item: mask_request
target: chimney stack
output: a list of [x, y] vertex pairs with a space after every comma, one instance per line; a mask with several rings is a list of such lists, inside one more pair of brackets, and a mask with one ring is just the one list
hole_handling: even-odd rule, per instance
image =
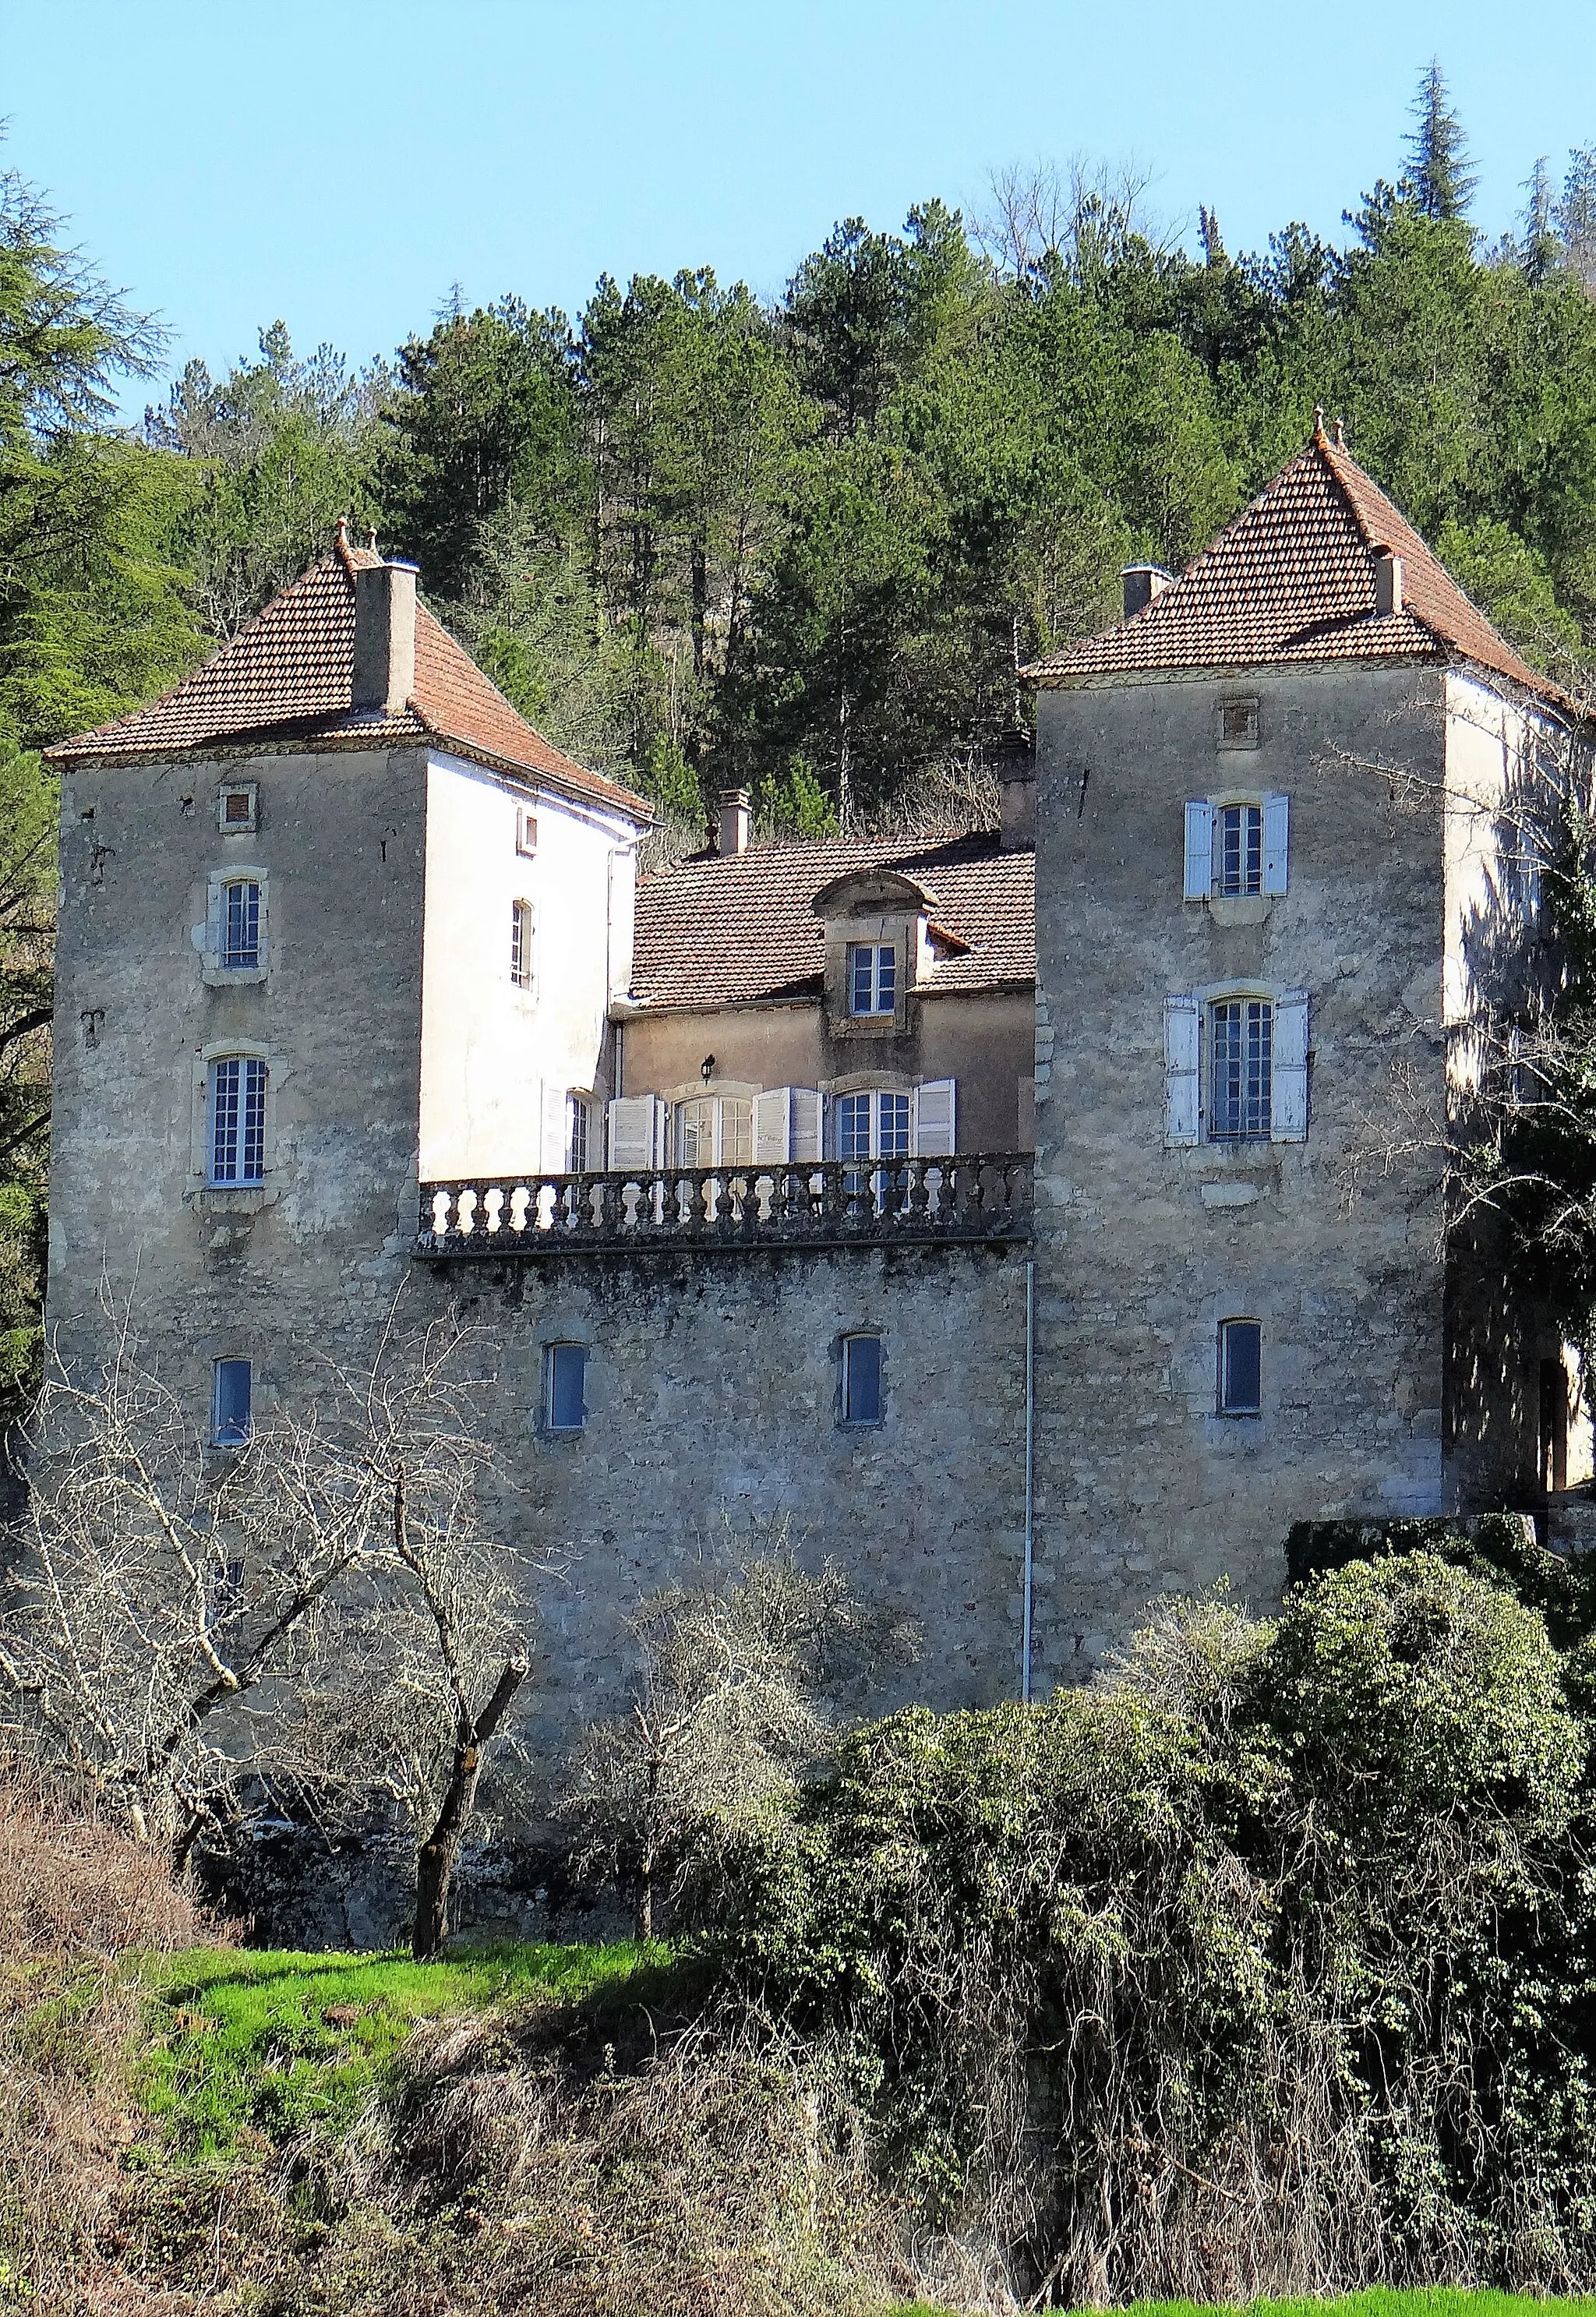
[[1035, 845], [1037, 827], [1035, 754], [1030, 734], [1016, 727], [1003, 734], [993, 748], [990, 760], [1002, 792], [1001, 849], [1005, 852], [1030, 849]]
[[1390, 616], [1401, 613], [1404, 607], [1404, 569], [1402, 559], [1387, 547], [1380, 546], [1374, 549], [1375, 608], [1377, 615]]
[[353, 711], [377, 717], [400, 715], [415, 689], [417, 566], [398, 560], [355, 569], [355, 612], [352, 705]]
[[719, 792], [715, 850], [721, 855], [741, 854], [748, 849], [751, 826], [751, 809], [749, 792], [742, 788]]
[[1123, 616], [1128, 621], [1155, 601], [1174, 583], [1174, 576], [1164, 568], [1147, 564], [1128, 566], [1122, 572], [1123, 592]]

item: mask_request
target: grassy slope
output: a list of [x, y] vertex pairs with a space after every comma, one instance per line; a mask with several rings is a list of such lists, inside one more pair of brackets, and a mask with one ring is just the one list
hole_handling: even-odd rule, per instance
[[315, 2124], [337, 2131], [383, 2083], [397, 2053], [417, 2025], [510, 1999], [571, 2000], [664, 1963], [667, 1951], [626, 1942], [610, 1946], [506, 1946], [423, 1964], [397, 1953], [371, 1955], [197, 1948], [146, 1964], [151, 2039], [136, 2067], [133, 2087], [143, 2109], [161, 2125], [167, 2159], [202, 2163], [281, 2144]]

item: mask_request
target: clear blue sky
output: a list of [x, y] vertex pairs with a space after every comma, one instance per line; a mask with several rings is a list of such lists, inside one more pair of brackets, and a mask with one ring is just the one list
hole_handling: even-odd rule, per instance
[[174, 364], [192, 352], [223, 368], [279, 315], [304, 350], [325, 339], [361, 360], [427, 324], [456, 280], [474, 302], [512, 288], [535, 304], [579, 308], [597, 275], [703, 264], [771, 293], [842, 215], [889, 227], [928, 194], [978, 209], [992, 169], [1078, 154], [1137, 158], [1157, 174], [1152, 199], [1184, 225], [1208, 201], [1235, 251], [1295, 217], [1328, 234], [1377, 174], [1395, 174], [1418, 73], [1439, 53], [1482, 169], [1476, 216], [1493, 232], [1515, 213], [1532, 160], [1596, 141], [1596, 8], [1592, 0], [0, 0], [0, 100], [9, 164], [49, 190], [88, 253], [172, 328]]

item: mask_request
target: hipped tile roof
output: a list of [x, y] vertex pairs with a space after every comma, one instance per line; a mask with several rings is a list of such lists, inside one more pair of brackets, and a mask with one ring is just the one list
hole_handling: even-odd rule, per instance
[[825, 928], [812, 904], [824, 888], [852, 871], [890, 869], [916, 881], [934, 896], [933, 924], [967, 947], [938, 962], [928, 986], [932, 991], [968, 993], [1030, 986], [1035, 980], [1034, 856], [1030, 851], [1003, 852], [996, 835], [976, 834], [941, 839], [861, 842], [777, 840], [737, 854], [694, 856], [638, 882], [632, 997], [647, 1010], [697, 1010], [736, 1005], [819, 1000], [823, 989]]
[[297, 579], [210, 659], [161, 699], [118, 720], [51, 747], [46, 757], [61, 765], [93, 759], [136, 761], [236, 749], [325, 750], [430, 742], [475, 761], [534, 775], [569, 792], [619, 808], [644, 824], [653, 817], [646, 801], [562, 755], [531, 728], [427, 610], [417, 604], [415, 689], [403, 711], [388, 717], [352, 711], [355, 571], [381, 562], [375, 550], [351, 546], [341, 524], [334, 550]]
[[[1173, 584], [1128, 621], [1072, 646], [1022, 671], [1039, 687], [1162, 671], [1347, 659], [1468, 660], [1561, 705], [1565, 697], [1553, 683], [1522, 661], [1458, 586], [1417, 532], [1346, 450], [1317, 424], [1308, 443]], [[1391, 549], [1403, 561], [1403, 609], [1386, 616], [1376, 612], [1375, 548]]]

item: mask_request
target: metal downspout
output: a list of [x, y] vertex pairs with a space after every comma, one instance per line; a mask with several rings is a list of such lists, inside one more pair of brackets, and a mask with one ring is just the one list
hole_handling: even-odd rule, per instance
[[1025, 1414], [1024, 1454], [1024, 1548], [1021, 1655], [1021, 1701], [1030, 1703], [1032, 1695], [1032, 1651], [1034, 1571], [1034, 1440], [1035, 1418], [1034, 1367], [1034, 1308], [1035, 1263], [1032, 1257], [1026, 1264]]

